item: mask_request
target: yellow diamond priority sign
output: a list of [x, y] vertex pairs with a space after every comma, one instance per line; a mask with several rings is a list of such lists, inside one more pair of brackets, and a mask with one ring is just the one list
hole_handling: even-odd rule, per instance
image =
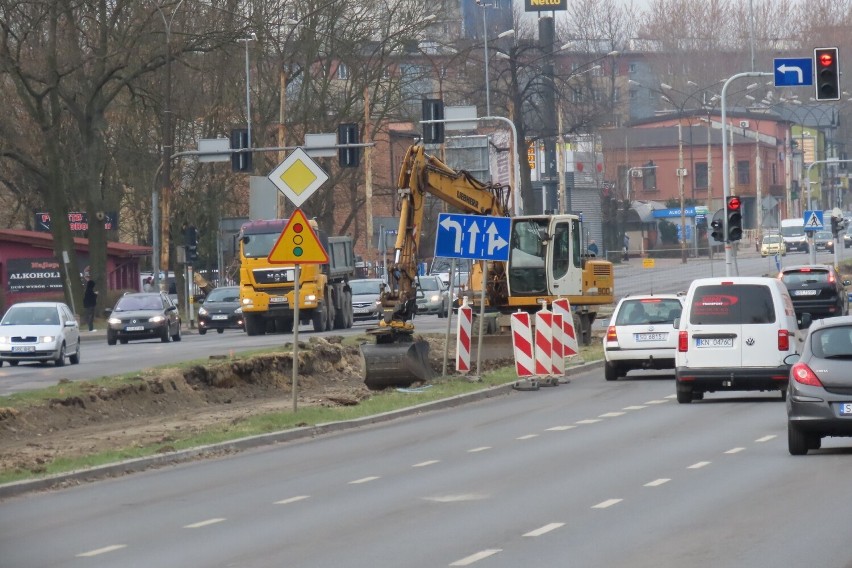
[[328, 263], [328, 255], [310, 224], [302, 211], [297, 208], [290, 217], [288, 222], [268, 256], [268, 262], [275, 264], [323, 264]]
[[329, 177], [316, 162], [312, 160], [305, 151], [299, 148], [294, 151], [269, 174], [268, 178], [296, 207], [300, 207]]

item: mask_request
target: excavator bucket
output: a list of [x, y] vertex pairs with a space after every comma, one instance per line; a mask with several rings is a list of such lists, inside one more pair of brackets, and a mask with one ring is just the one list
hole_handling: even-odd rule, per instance
[[424, 341], [404, 342], [371, 344], [367, 343], [361, 345], [362, 365], [362, 373], [366, 386], [373, 391], [393, 387], [407, 388], [416, 382], [424, 382], [433, 378], [434, 374], [429, 363], [429, 344]]

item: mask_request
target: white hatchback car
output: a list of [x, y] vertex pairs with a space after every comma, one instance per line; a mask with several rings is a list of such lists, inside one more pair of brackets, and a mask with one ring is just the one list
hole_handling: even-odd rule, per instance
[[79, 327], [74, 315], [66, 304], [57, 302], [25, 302], [12, 305], [0, 321], [0, 367], [4, 361], [15, 367], [20, 361], [52, 361], [57, 366], [64, 366], [66, 357], [73, 365], [80, 362], [80, 336]]
[[674, 369], [678, 335], [673, 325], [676, 318], [680, 317], [683, 307], [683, 296], [675, 294], [629, 295], [618, 302], [603, 340], [605, 364], [605, 378], [609, 381], [616, 380], [632, 369]]

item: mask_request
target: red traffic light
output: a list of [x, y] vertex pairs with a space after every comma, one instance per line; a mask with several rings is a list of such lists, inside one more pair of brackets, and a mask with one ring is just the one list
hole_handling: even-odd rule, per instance
[[733, 196], [728, 198], [727, 203], [727, 210], [739, 210], [741, 205], [740, 197]]
[[820, 66], [825, 67], [831, 66], [834, 62], [834, 58], [832, 53], [823, 51], [818, 54], [818, 62]]

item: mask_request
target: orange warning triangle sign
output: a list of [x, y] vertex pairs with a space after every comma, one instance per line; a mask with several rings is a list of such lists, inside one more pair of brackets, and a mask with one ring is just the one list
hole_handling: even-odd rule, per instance
[[296, 208], [290, 217], [288, 222], [268, 256], [268, 262], [275, 264], [323, 264], [328, 263], [328, 255], [301, 209]]

